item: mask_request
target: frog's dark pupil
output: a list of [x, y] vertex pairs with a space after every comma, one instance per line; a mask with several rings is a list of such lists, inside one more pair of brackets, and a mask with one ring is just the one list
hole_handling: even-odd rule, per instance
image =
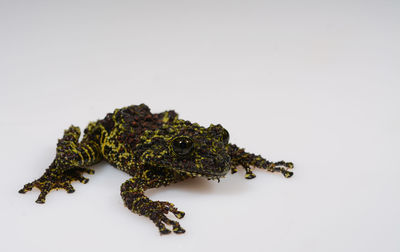
[[173, 140], [173, 149], [176, 154], [181, 155], [185, 155], [191, 152], [191, 151], [193, 147], [193, 142], [190, 138], [186, 137], [179, 137]]
[[224, 129], [222, 137], [223, 137], [222, 140], [223, 138], [223, 142], [225, 145], [229, 143], [229, 135], [228, 131]]

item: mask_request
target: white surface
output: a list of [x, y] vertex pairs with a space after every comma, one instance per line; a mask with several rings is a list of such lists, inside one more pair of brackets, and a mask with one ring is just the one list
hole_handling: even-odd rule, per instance
[[[0, 46], [1, 180], [0, 251], [297, 251], [400, 251], [399, 185], [400, 95], [400, 1], [101, 1], [4, 1], [0, 2]], [[75, 194], [59, 191], [50, 193], [44, 205], [35, 204], [38, 190], [22, 195], [16, 193], [21, 186], [41, 175], [54, 156], [56, 140], [71, 123], [84, 128], [89, 121], [101, 118], [114, 108], [143, 102], [147, 103], [155, 113], [174, 108], [181, 117], [205, 125], [220, 123], [230, 131], [232, 141], [252, 152], [259, 153], [274, 161], [282, 160], [293, 161], [296, 165], [294, 178], [288, 179], [257, 169], [257, 178], [251, 181], [245, 180], [242, 173], [229, 176], [219, 184], [199, 179], [148, 192], [151, 199], [171, 201], [187, 214], [180, 224], [188, 231], [183, 235], [160, 236], [150, 220], [131, 213], [125, 208], [119, 195], [119, 186], [129, 177], [104, 162], [96, 167], [97, 172], [85, 186], [74, 182]]]

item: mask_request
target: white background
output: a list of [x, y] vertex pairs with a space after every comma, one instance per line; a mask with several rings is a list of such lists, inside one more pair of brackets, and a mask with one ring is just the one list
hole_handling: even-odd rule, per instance
[[[400, 117], [400, 1], [390, 1], [86, 1], [8, 1], [0, 0], [0, 48], [1, 180], [0, 251], [315, 251], [400, 251], [400, 169], [399, 165]], [[211, 123], [220, 123], [229, 130], [232, 142], [274, 161], [283, 160], [295, 162], [295, 175], [290, 179], [258, 169], [254, 180], [245, 180], [243, 172], [228, 176], [218, 184], [204, 179], [196, 179], [164, 188], [148, 191], [147, 195], [153, 199], [170, 201], [187, 214], [180, 222], [187, 231], [184, 235], [161, 236], [150, 220], [132, 213], [124, 207], [119, 192], [120, 184], [130, 177], [104, 163], [96, 165], [96, 175], [88, 175], [90, 182], [85, 185], [74, 182], [75, 194], [68, 194], [64, 191], [50, 192], [44, 205], [35, 204], [38, 190], [23, 195], [16, 193], [24, 184], [38, 178], [54, 158], [56, 141], [71, 123], [83, 129], [89, 121], [99, 119], [115, 108], [143, 102], [150, 106], [155, 113], [174, 108], [182, 118], [207, 126]]]

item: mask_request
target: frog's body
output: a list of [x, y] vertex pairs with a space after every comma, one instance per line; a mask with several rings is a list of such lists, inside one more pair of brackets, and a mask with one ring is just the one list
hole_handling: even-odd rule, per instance
[[172, 212], [177, 218], [181, 218], [185, 215], [168, 202], [152, 201], [143, 194], [146, 189], [158, 187], [181, 181], [188, 178], [199, 176], [218, 180], [230, 171], [235, 174], [238, 166], [242, 166], [246, 171], [246, 178], [250, 179], [255, 177], [250, 168], [252, 166], [262, 168], [272, 172], [279, 171], [286, 177], [290, 177], [293, 173], [287, 170], [293, 168], [293, 164], [282, 161], [274, 163], [268, 161], [260, 156], [248, 153], [235, 145], [229, 143], [229, 133], [220, 125], [211, 125], [207, 128], [179, 119], [174, 111], [152, 114], [146, 105], [142, 104], [137, 106], [131, 106], [116, 110], [112, 113], [107, 114], [105, 118], [89, 124], [84, 133], [83, 139], [79, 142], [80, 131], [78, 127], [72, 126], [64, 132], [64, 137], [57, 143], [57, 153], [53, 162], [41, 177], [31, 183], [26, 184], [19, 192], [24, 193], [36, 186], [41, 192], [36, 203], [44, 203], [46, 195], [53, 189], [64, 189], [71, 193], [75, 191], [70, 182], [77, 180], [85, 184], [88, 180], [82, 176], [83, 171], [93, 175], [94, 171], [87, 167], [105, 160], [133, 177], [121, 185], [121, 195], [126, 206], [135, 213], [149, 217], [156, 225], [162, 234], [170, 233], [165, 224], [172, 225], [174, 233], [183, 233], [184, 229], [180, 227], [179, 223], [166, 217], [167, 212]]

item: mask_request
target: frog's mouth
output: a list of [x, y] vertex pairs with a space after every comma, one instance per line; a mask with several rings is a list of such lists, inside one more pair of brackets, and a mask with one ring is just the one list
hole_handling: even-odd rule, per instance
[[220, 167], [216, 169], [205, 169], [207, 170], [201, 169], [195, 169], [198, 167], [196, 167], [192, 169], [176, 169], [181, 173], [185, 173], [183, 174], [188, 175], [194, 177], [204, 177], [210, 180], [218, 180], [219, 183], [220, 178], [223, 178], [227, 174], [230, 169], [230, 166], [228, 165], [223, 166], [225, 167]]
[[176, 160], [175, 165], [171, 166], [176, 172], [193, 177], [204, 177], [211, 180], [218, 180], [226, 175], [230, 170], [231, 165], [230, 162], [230, 157], [225, 155], [216, 155], [209, 157], [203, 157], [191, 159], [182, 159]]

